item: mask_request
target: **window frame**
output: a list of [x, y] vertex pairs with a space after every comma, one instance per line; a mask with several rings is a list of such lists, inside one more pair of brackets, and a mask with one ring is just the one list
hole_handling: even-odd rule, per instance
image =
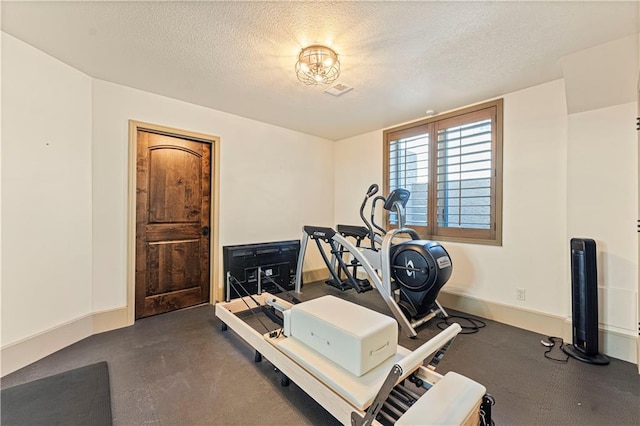
[[[420, 134], [428, 133], [429, 143], [428, 158], [429, 164], [428, 169], [427, 226], [406, 225], [417, 231], [420, 237], [426, 239], [502, 246], [502, 198], [503, 176], [503, 99], [500, 98], [394, 127], [383, 131], [383, 189], [385, 194], [390, 193], [390, 142]], [[437, 171], [438, 130], [452, 127], [451, 123], [459, 122], [460, 124], [470, 122], [481, 117], [492, 118], [491, 157], [491, 166], [492, 174], [490, 194], [491, 203], [490, 210], [491, 224], [489, 229], [446, 227], [439, 227], [437, 221]], [[390, 214], [386, 210], [383, 214], [384, 225], [389, 229], [397, 226], [390, 223]]]

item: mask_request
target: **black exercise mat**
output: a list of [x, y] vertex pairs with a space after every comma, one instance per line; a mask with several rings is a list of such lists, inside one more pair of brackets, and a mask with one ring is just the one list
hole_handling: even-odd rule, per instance
[[84, 426], [88, 425], [95, 426], [112, 425], [109, 373], [106, 361], [90, 365], [2, 390], [0, 394], [1, 409], [0, 414], [0, 422], [3, 426], [7, 425], [47, 425]]

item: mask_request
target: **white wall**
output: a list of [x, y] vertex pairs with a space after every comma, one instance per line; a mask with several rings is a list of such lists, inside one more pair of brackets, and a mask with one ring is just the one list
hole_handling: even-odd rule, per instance
[[603, 331], [600, 341], [604, 351], [614, 353], [619, 357], [637, 362], [640, 340], [629, 346], [627, 336], [637, 336], [638, 294], [638, 249], [635, 225], [638, 197], [637, 138], [633, 124], [636, 116], [637, 84], [640, 66], [638, 35], [633, 35], [571, 54], [561, 60], [568, 104], [568, 158], [567, 169], [568, 201], [567, 224], [568, 237], [588, 237], [596, 240], [598, 251], [599, 317]]
[[[2, 237], [2, 169], [2, 136], [1, 125], [0, 127], [0, 348], [2, 345], [2, 277], [2, 243], [1, 245]], [[2, 68], [0, 65], [0, 117], [2, 117], [2, 106], [3, 102], [1, 101], [2, 97]], [[0, 33], [0, 58], [1, 60], [3, 41], [4, 39]], [[1, 354], [0, 355], [0, 368], [2, 363]], [[1, 18], [1, 9], [0, 11], [0, 20]]]
[[[567, 288], [567, 275], [568, 243], [566, 239], [566, 150], [567, 122], [563, 80], [553, 82], [505, 95], [504, 126], [503, 200], [503, 246], [494, 253], [494, 257], [476, 263], [481, 269], [492, 269], [491, 278], [482, 286], [490, 291], [490, 300], [556, 315], [563, 315], [570, 296], [566, 291], [558, 290]], [[527, 301], [516, 301], [515, 288], [525, 288]]]
[[[484, 300], [518, 306], [542, 312], [564, 315], [568, 298], [567, 292], [556, 289], [566, 288], [566, 202], [566, 111], [563, 82], [559, 80], [504, 96], [504, 130], [503, 247], [468, 244], [443, 243], [453, 259], [454, 271], [452, 278], [443, 290], [467, 295]], [[336, 148], [336, 223], [359, 223], [358, 209], [365, 190], [370, 183], [382, 184], [382, 130], [343, 140], [338, 142]], [[521, 303], [515, 299], [515, 288], [526, 288], [527, 300]]]
[[637, 143], [633, 122], [636, 116], [636, 102], [569, 115], [568, 160], [567, 174], [568, 178], [568, 237], [586, 237], [596, 240], [598, 251], [598, 271], [600, 322], [610, 329], [633, 332], [636, 315], [638, 259], [636, 231], [636, 215], [638, 202]]
[[336, 224], [361, 224], [361, 219], [359, 215], [359, 209], [368, 187], [375, 183], [380, 185], [380, 195], [382, 191], [382, 183], [383, 179], [382, 166], [383, 156], [382, 131], [374, 131], [336, 142], [335, 161], [335, 216]]
[[10, 36], [3, 33], [2, 38], [2, 264], [2, 346], [88, 314], [91, 308], [91, 78]]
[[[638, 200], [637, 139], [633, 125], [637, 108], [634, 102], [568, 115], [564, 79], [548, 83], [504, 95], [503, 245], [499, 247], [443, 242], [453, 259], [455, 273], [442, 291], [468, 297], [483, 312], [483, 303], [488, 304], [485, 313], [504, 305], [498, 316], [505, 318], [504, 313], [536, 319], [553, 318], [557, 320], [530, 327], [540, 332], [567, 333], [558, 324], [558, 320], [571, 318], [569, 239], [574, 236], [589, 237], [598, 241], [600, 327], [615, 334], [605, 335], [604, 344], [606, 353], [635, 362], [635, 349], [629, 345], [634, 339], [638, 295], [638, 250], [635, 228]], [[382, 183], [382, 130], [336, 142], [336, 223], [359, 223], [357, 211], [364, 191], [369, 183]], [[526, 288], [526, 302], [516, 301], [515, 288]], [[526, 321], [515, 320], [514, 324], [526, 326]]]
[[631, 102], [636, 102], [637, 98], [636, 87], [638, 79], [639, 43], [637, 33], [623, 38], [575, 52], [562, 58], [561, 63], [567, 96], [568, 113], [573, 114]]
[[[126, 302], [126, 274], [128, 131], [128, 119], [218, 136], [221, 140], [220, 209], [220, 246], [225, 245], [291, 239], [300, 239], [303, 224], [333, 225], [333, 142], [274, 126], [95, 79], [93, 85], [93, 266], [93, 310], [98, 311], [123, 306]], [[311, 250], [305, 269], [319, 269], [322, 264], [317, 254]]]
[[[334, 142], [91, 78], [12, 37], [2, 33], [2, 132], [3, 146], [2, 169], [2, 347], [33, 337], [96, 313], [126, 306], [128, 125], [130, 119], [219, 136], [221, 140], [220, 183], [220, 245], [236, 244], [300, 238], [302, 224], [333, 225], [333, 164]], [[311, 252], [305, 269], [321, 268], [321, 259]], [[76, 340], [91, 332], [89, 328], [76, 335]]]

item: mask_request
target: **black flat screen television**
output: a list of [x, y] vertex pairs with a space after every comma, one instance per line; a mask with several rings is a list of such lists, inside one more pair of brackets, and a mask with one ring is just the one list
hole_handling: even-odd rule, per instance
[[[223, 246], [223, 260], [226, 300], [237, 298], [247, 294], [237, 285], [237, 281], [251, 294], [258, 294], [258, 268], [260, 267], [264, 274], [283, 288], [289, 291], [294, 289], [298, 257], [300, 249], [300, 240], [295, 240], [228, 246]], [[281, 291], [272, 283], [262, 276], [261, 281], [261, 290], [275, 294]], [[231, 281], [236, 285], [237, 290], [227, 284], [230, 276], [236, 279]]]

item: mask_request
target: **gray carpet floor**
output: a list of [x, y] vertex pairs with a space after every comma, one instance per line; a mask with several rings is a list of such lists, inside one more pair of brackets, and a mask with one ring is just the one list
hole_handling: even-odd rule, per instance
[[[5, 388], [101, 361], [107, 361], [110, 373], [113, 419], [115, 425], [161, 424], [166, 425], [333, 425], [338, 423], [325, 410], [292, 383], [289, 387], [280, 387], [280, 377], [267, 360], [255, 364], [253, 350], [230, 330], [223, 332], [210, 304], [136, 321], [134, 326], [91, 336], [1, 379], [1, 387]], [[493, 409], [493, 417], [497, 425], [640, 425], [640, 379], [636, 365], [615, 359], [607, 366], [589, 365], [572, 359], [565, 364], [545, 359], [540, 341], [544, 336], [487, 320], [487, 326], [476, 334], [459, 335], [438, 367], [439, 372], [455, 371], [482, 383], [497, 401]], [[387, 308], [375, 291], [360, 295], [339, 291], [321, 284], [306, 285], [302, 297], [311, 298], [324, 294], [334, 294], [386, 313]], [[413, 349], [439, 331], [434, 320], [422, 327], [417, 339], [400, 338], [400, 344]]]

